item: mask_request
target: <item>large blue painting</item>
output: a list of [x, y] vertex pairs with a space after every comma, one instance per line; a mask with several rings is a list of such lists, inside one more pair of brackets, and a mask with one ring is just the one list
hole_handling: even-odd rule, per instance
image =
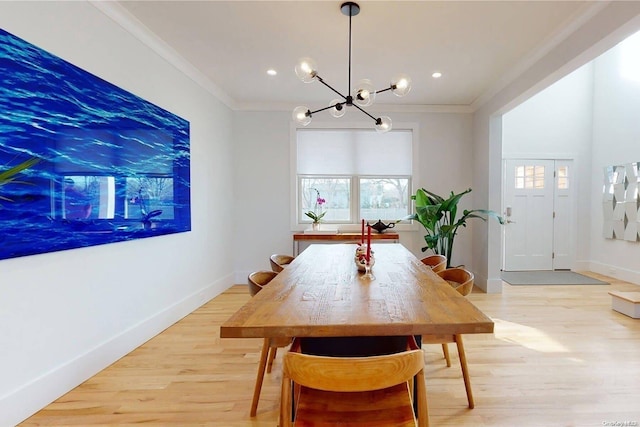
[[190, 175], [189, 122], [0, 29], [0, 259], [189, 231], [191, 227], [190, 210]]

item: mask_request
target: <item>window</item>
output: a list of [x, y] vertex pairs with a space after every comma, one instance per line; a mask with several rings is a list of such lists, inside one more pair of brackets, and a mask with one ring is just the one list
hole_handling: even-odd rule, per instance
[[545, 170], [544, 166], [538, 165], [535, 166], [531, 165], [523, 165], [515, 167], [515, 189], [544, 189], [544, 184]]
[[[350, 205], [352, 181], [351, 177], [329, 177], [317, 176], [315, 177], [307, 176], [300, 178], [299, 182], [301, 207], [299, 211], [299, 222], [308, 222], [310, 219], [303, 213], [321, 209], [327, 212], [323, 218], [323, 222], [350, 222]], [[326, 201], [326, 205], [317, 207], [315, 205], [317, 196], [316, 189]]]
[[568, 166], [560, 166], [557, 170], [557, 188], [561, 190], [564, 190], [569, 189], [569, 175]]
[[[371, 222], [396, 220], [409, 214], [411, 210], [412, 154], [413, 130], [396, 130], [383, 134], [378, 134], [374, 130], [352, 129], [306, 129], [296, 129], [296, 224], [304, 224], [312, 221], [304, 212], [318, 210], [327, 211], [322, 222], [340, 224], [359, 224], [362, 218]], [[327, 201], [324, 205], [316, 207], [317, 192]]]

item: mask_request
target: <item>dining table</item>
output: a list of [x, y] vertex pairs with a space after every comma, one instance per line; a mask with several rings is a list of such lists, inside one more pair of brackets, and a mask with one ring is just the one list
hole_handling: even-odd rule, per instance
[[371, 244], [372, 277], [368, 277], [358, 269], [354, 261], [357, 244], [312, 244], [258, 293], [232, 315], [220, 328], [220, 338], [330, 337], [407, 336], [493, 333], [494, 322], [400, 243]]

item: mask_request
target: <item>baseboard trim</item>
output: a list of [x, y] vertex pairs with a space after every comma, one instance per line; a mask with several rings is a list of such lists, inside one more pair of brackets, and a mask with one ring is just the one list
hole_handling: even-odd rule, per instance
[[121, 333], [71, 360], [57, 367], [15, 390], [0, 397], [0, 426], [11, 426], [16, 425], [99, 372], [175, 323], [221, 293], [232, 285], [232, 275], [230, 274], [204, 287], [174, 304], [125, 330]]
[[596, 273], [601, 274], [638, 285], [640, 285], [640, 271], [637, 271], [623, 268], [594, 261], [590, 261], [588, 265], [588, 270]]
[[488, 279], [487, 282], [487, 288], [483, 290], [489, 294], [495, 294], [502, 293], [503, 285], [503, 284], [502, 280], [498, 278], [499, 279]]

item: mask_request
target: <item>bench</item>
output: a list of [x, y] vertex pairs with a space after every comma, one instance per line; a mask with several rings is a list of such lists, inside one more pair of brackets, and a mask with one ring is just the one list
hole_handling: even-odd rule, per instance
[[626, 292], [612, 291], [608, 293], [612, 296], [612, 309], [628, 316], [636, 319], [640, 318], [640, 292]]

